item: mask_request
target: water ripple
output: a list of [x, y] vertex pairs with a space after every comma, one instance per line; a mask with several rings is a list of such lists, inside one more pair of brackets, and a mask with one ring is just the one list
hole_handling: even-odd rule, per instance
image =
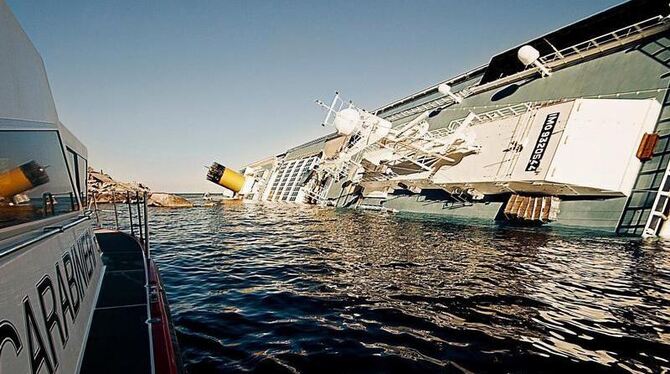
[[153, 253], [161, 268], [185, 360], [191, 373], [231, 371], [316, 372], [345, 368], [349, 372], [459, 371], [464, 372], [515, 371], [563, 371], [570, 370], [652, 372], [670, 371], [670, 251], [667, 244], [545, 228], [538, 229], [504, 228], [488, 223], [473, 227], [431, 216], [393, 215], [302, 207], [249, 204], [230, 204], [219, 207], [180, 210], [152, 209]]

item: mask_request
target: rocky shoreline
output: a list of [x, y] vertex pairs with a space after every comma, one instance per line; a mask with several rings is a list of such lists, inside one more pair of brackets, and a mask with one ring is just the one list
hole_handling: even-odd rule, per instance
[[174, 208], [186, 208], [195, 206], [189, 200], [177, 195], [160, 192], [152, 192], [149, 187], [137, 182], [122, 182], [114, 180], [111, 176], [105, 173], [101, 170], [97, 171], [89, 167], [87, 185], [88, 195], [92, 202], [100, 204], [116, 202], [117, 203], [124, 203], [146, 193], [148, 197], [147, 206]]

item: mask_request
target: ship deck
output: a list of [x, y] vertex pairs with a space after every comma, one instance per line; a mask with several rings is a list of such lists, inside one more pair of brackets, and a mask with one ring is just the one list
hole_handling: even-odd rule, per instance
[[149, 325], [147, 325], [148, 314], [146, 258], [139, 242], [131, 236], [121, 232], [101, 230], [95, 233], [102, 253], [102, 259], [106, 268], [95, 310], [81, 369], [81, 373], [151, 373], [151, 354]]

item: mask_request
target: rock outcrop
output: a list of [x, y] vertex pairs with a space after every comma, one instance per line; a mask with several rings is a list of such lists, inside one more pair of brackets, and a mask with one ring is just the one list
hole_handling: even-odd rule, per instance
[[164, 193], [151, 193], [148, 200], [148, 206], [163, 207], [177, 208], [188, 207], [193, 207], [193, 203], [186, 199], [182, 197], [175, 195]]
[[193, 205], [190, 201], [182, 197], [176, 195], [165, 193], [151, 192], [150, 188], [138, 182], [120, 182], [115, 180], [110, 176], [101, 171], [97, 171], [89, 167], [88, 172], [88, 195], [91, 201], [99, 204], [116, 202], [119, 203], [125, 203], [130, 199], [132, 202], [138, 195], [142, 196], [147, 192], [149, 206], [164, 207], [192, 207]]
[[125, 202], [129, 199], [133, 199], [138, 195], [143, 195], [145, 192], [150, 193], [150, 189], [140, 183], [134, 182], [120, 182], [115, 180], [110, 176], [101, 171], [96, 171], [89, 167], [87, 184], [88, 190], [88, 195], [98, 203]]

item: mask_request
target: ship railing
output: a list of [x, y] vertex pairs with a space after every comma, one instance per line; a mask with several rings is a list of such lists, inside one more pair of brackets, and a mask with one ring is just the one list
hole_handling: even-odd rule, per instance
[[[89, 209], [95, 217], [97, 227], [101, 229], [113, 229], [120, 232], [126, 226], [130, 232], [130, 235], [136, 238], [144, 247], [148, 258], [150, 258], [149, 241], [148, 214], [148, 193], [145, 191], [135, 191], [115, 192], [111, 192], [110, 209], [99, 206], [106, 203], [98, 202], [98, 195], [93, 192], [89, 203]], [[127, 226], [120, 223], [123, 220], [127, 221]], [[107, 223], [112, 220], [111, 224]], [[120, 222], [120, 215], [122, 219]]]
[[[539, 61], [548, 68], [554, 70], [596, 55], [605, 53], [666, 30], [670, 27], [669, 17], [658, 15], [653, 17], [599, 36], [556, 51], [540, 57]], [[526, 78], [537, 73], [537, 68], [532, 65], [526, 69], [511, 75], [483, 84], [475, 84], [453, 93], [463, 98], [495, 88], [503, 86], [515, 81]], [[390, 121], [395, 121], [419, 114], [430, 109], [443, 108], [454, 103], [451, 98], [443, 96], [407, 109], [384, 118]]]
[[[416, 114], [417, 115], [424, 112], [435, 108], [442, 107], [455, 103], [454, 99], [448, 96], [444, 96], [426, 102], [413, 107], [391, 115], [386, 117], [382, 116], [385, 119], [389, 121], [395, 121], [395, 120], [411, 116]], [[454, 94], [462, 99], [472, 95], [471, 86], [461, 89]]]
[[[314, 200], [316, 205], [320, 205], [326, 202], [327, 198], [325, 196], [330, 187], [329, 185], [328, 188], [322, 188], [316, 191], [314, 191], [305, 187], [301, 187], [302, 192], [304, 196], [308, 199]], [[332, 178], [330, 184], [332, 187]]]
[[[479, 124], [492, 121], [499, 120], [520, 115], [530, 111], [540, 105], [536, 102], [523, 102], [525, 103], [516, 104], [482, 113], [476, 114], [471, 124]], [[430, 131], [429, 133], [431, 137], [436, 138], [443, 137], [452, 133], [460, 127], [468, 116], [466, 116], [461, 118], [453, 120], [446, 126]]]
[[[405, 110], [384, 118], [389, 121], [393, 121], [411, 116], [420, 114], [424, 112], [435, 108], [442, 107], [455, 103], [453, 99], [447, 96], [444, 96]], [[456, 94], [464, 98], [465, 98], [468, 91], [461, 90]]]
[[317, 204], [321, 202], [322, 198], [319, 192], [310, 190], [310, 189], [303, 187], [299, 188], [302, 190], [304, 196], [308, 198], [308, 199], [312, 199], [316, 201]]
[[357, 166], [361, 166], [357, 162], [351, 159], [347, 159], [339, 161], [339, 164], [336, 164], [331, 167], [325, 166], [323, 169], [329, 176], [336, 179], [340, 179], [344, 177], [348, 176], [349, 173], [352, 167]]
[[[373, 113], [374, 114], [383, 118], [387, 119], [396, 114], [402, 111], [393, 111], [393, 109], [397, 109], [416, 100], [416, 99], [425, 97], [432, 92], [436, 91], [438, 86], [442, 84], [447, 84], [452, 87], [453, 87], [478, 76], [485, 71], [487, 65], [485, 64], [460, 74], [456, 76], [425, 89], [376, 109]], [[458, 91], [463, 92], [464, 90]]]
[[[551, 70], [555, 70], [597, 55], [607, 53], [625, 46], [642, 39], [666, 30], [670, 27], [670, 23], [667, 16], [658, 15], [653, 17], [576, 44], [540, 57], [539, 60], [545, 67]], [[529, 77], [537, 73], [538, 68], [531, 64], [528, 68], [514, 74], [483, 84], [472, 86], [470, 89], [472, 94], [475, 94], [506, 85], [512, 82]]]
[[[590, 51], [604, 52], [614, 46], [622, 46], [630, 42], [647, 36], [649, 31], [660, 26], [664, 26], [667, 22], [667, 18], [663, 16], [659, 15], [597, 37], [568, 47], [539, 58], [543, 64], [550, 64], [558, 61], [563, 63], [567, 61], [569, 57], [574, 56], [581, 58], [588, 57], [586, 53]], [[607, 44], [615, 44], [611, 46]]]
[[396, 173], [389, 169], [385, 172], [378, 172], [366, 173], [361, 180], [361, 182], [383, 182], [392, 180], [398, 178], [399, 174]]

